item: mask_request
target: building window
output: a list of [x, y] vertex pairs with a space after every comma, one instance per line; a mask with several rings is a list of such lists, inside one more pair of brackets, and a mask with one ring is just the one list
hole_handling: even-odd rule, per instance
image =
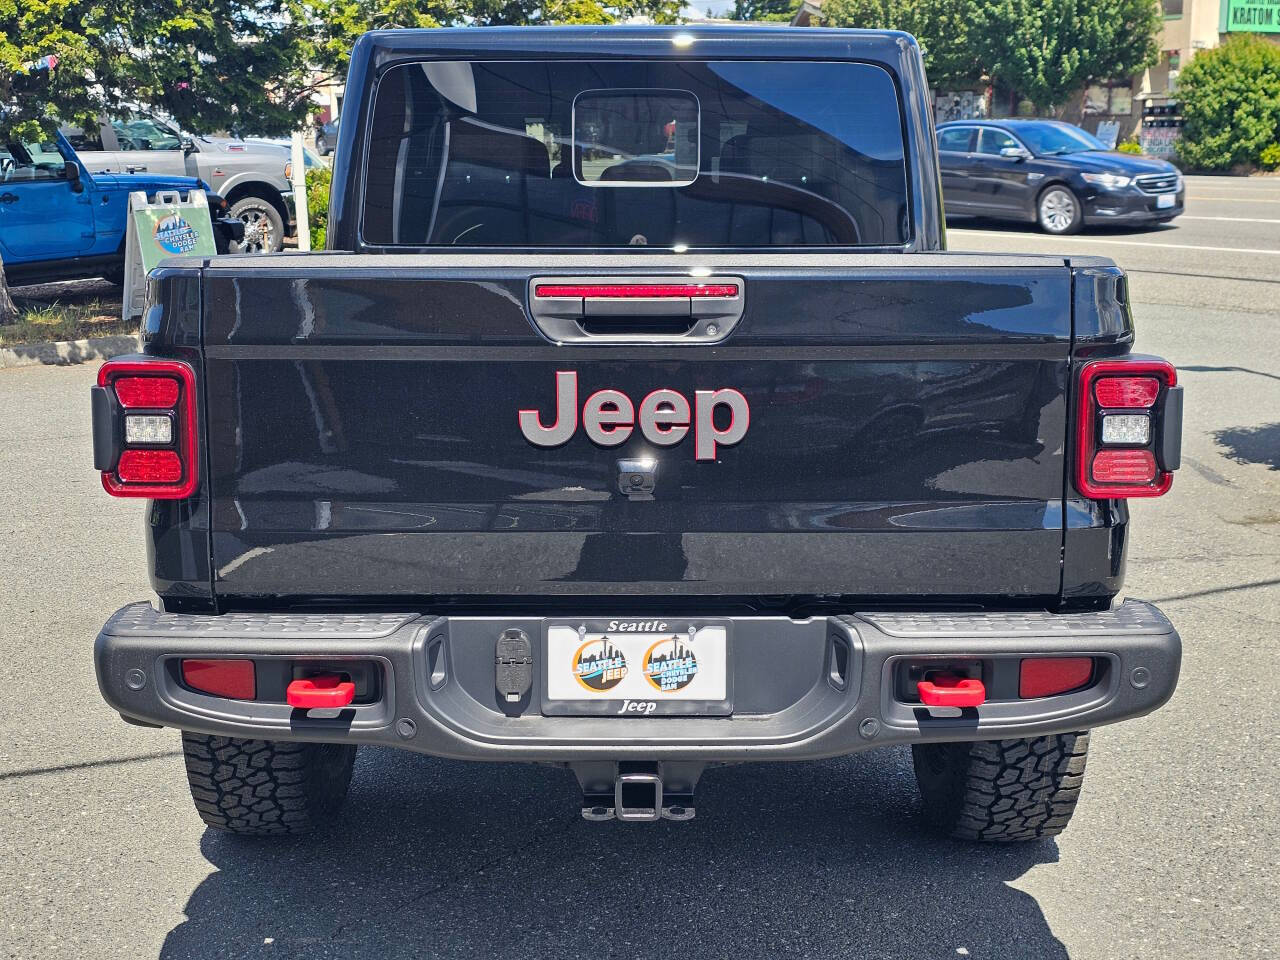
[[1085, 115], [1129, 116], [1132, 112], [1132, 89], [1129, 81], [1123, 81], [1112, 84], [1091, 84], [1086, 91], [1084, 110]]
[[1162, 13], [1165, 18], [1171, 19], [1183, 17], [1183, 0], [1161, 0]]

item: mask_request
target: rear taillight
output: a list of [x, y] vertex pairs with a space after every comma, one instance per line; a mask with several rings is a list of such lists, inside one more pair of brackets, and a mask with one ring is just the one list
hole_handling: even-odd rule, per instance
[[1086, 498], [1105, 499], [1161, 496], [1170, 489], [1173, 471], [1179, 466], [1182, 404], [1174, 367], [1165, 361], [1145, 358], [1093, 361], [1081, 368], [1077, 431], [1076, 487]]
[[188, 364], [177, 360], [124, 359], [105, 362], [100, 370], [93, 398], [95, 467], [101, 471], [104, 489], [113, 496], [176, 500], [191, 496], [198, 484], [194, 371]]

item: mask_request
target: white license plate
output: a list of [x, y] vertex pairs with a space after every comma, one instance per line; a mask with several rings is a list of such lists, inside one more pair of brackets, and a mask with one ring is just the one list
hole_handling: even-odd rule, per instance
[[1165, 194], [1157, 196], [1157, 209], [1173, 208], [1176, 203], [1176, 194]]
[[721, 624], [655, 620], [609, 620], [550, 625], [547, 629], [544, 712], [555, 714], [591, 713], [633, 717], [663, 715], [727, 714], [729, 710], [728, 659], [728, 626]]

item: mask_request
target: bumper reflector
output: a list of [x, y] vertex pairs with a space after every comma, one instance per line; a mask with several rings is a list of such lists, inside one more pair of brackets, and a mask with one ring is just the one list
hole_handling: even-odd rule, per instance
[[256, 693], [256, 682], [254, 662], [248, 659], [183, 659], [181, 665], [183, 682], [189, 687], [198, 691], [216, 696], [244, 700], [254, 700]]
[[956, 707], [976, 707], [985, 702], [985, 687], [981, 680], [974, 678], [962, 678], [951, 674], [937, 673], [924, 680], [918, 682], [917, 689], [922, 703], [929, 706]]
[[337, 674], [328, 674], [294, 680], [288, 686], [286, 692], [286, 701], [292, 707], [305, 709], [318, 708], [337, 708], [349, 705], [353, 701], [355, 689], [354, 683], [342, 680]]
[[1069, 658], [1035, 658], [1022, 660], [1020, 668], [1019, 696], [1024, 700], [1066, 693], [1086, 686], [1093, 677], [1093, 659], [1088, 657]]

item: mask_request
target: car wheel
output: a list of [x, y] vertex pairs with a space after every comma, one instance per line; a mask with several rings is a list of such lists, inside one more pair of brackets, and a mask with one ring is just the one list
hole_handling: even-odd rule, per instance
[[237, 201], [231, 206], [229, 214], [245, 223], [245, 234], [243, 239], [237, 246], [237, 251], [244, 253], [259, 253], [279, 251], [283, 246], [284, 227], [282, 217], [271, 202], [256, 196], [248, 196]]
[[1083, 223], [1083, 213], [1081, 205], [1075, 194], [1067, 187], [1060, 185], [1052, 185], [1041, 194], [1037, 206], [1037, 219], [1042, 230], [1048, 233], [1061, 235], [1075, 233], [1079, 231]]
[[329, 150], [327, 140], [322, 136], [317, 138], [316, 143], [316, 149], [319, 154], [323, 156], [328, 156]]

